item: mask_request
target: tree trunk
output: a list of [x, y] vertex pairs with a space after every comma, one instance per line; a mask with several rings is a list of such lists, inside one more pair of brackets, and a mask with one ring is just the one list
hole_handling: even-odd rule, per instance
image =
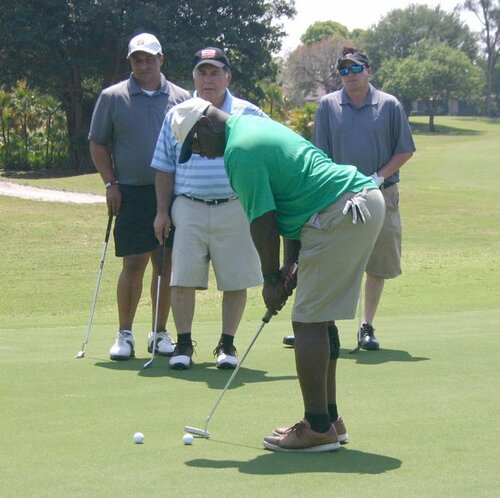
[[429, 111], [429, 131], [431, 132], [435, 132], [435, 128], [434, 119], [435, 113], [434, 106], [431, 104], [428, 105]]
[[85, 111], [83, 96], [83, 91], [81, 69], [77, 64], [73, 69], [72, 79], [71, 84], [64, 89], [62, 98], [64, 109], [66, 116], [69, 145], [69, 155], [71, 164], [67, 167], [81, 171], [93, 171], [94, 168], [90, 156], [87, 136], [89, 128], [89, 122], [90, 116]]

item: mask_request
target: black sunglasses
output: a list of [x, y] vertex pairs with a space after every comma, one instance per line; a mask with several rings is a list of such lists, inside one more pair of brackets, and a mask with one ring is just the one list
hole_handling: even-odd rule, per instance
[[351, 72], [354, 74], [358, 74], [364, 71], [364, 65], [354, 65], [349, 67], [344, 67], [339, 70], [340, 75], [342, 76], [346, 76]]

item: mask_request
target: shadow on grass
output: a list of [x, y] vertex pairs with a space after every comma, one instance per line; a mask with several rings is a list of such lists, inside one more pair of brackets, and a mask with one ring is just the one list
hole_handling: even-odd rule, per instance
[[435, 131], [430, 131], [428, 122], [426, 123], [419, 123], [411, 122], [412, 133], [417, 135], [442, 136], [477, 136], [482, 134], [483, 132], [477, 130], [447, 126], [435, 122]]
[[225, 470], [229, 468], [235, 468], [243, 474], [260, 475], [284, 475], [302, 473], [328, 473], [351, 474], [379, 474], [400, 468], [402, 464], [402, 460], [382, 455], [347, 449], [343, 447], [335, 452], [317, 454], [275, 452], [271, 452], [261, 455], [250, 461], [198, 459], [187, 461], [186, 465], [190, 467], [218, 469]]
[[354, 354], [349, 354], [349, 349], [341, 349], [340, 356], [343, 359], [355, 360], [358, 364], [370, 364], [374, 365], [387, 363], [390, 362], [417, 362], [430, 360], [430, 358], [412, 356], [409, 352], [401, 350], [381, 349], [377, 351], [369, 351], [361, 350]]
[[[181, 371], [177, 370], [173, 370], [168, 367], [168, 358], [161, 357], [157, 357], [150, 368], [144, 369], [143, 366], [147, 359], [135, 359], [119, 362], [114, 361], [96, 362], [95, 365], [99, 367], [120, 371], [137, 371], [138, 375], [146, 377], [167, 377], [190, 382], [200, 382], [205, 383], [210, 389], [222, 389], [226, 384], [229, 378], [232, 374], [234, 370], [220, 370], [216, 368], [213, 362], [197, 363], [193, 363], [190, 369]], [[247, 384], [274, 381], [291, 380], [295, 380], [297, 376], [278, 376], [272, 377], [268, 376], [266, 371], [250, 369], [242, 366], [231, 384], [230, 389], [241, 387]]]
[[[377, 351], [367, 351], [361, 350], [354, 354], [350, 354], [351, 349], [340, 349], [340, 358], [343, 359], [355, 360], [361, 364], [382, 364], [390, 362], [410, 362], [427, 361], [431, 358], [423, 357], [414, 357], [409, 352], [401, 350], [382, 349]], [[293, 347], [289, 347], [285, 346], [285, 348], [293, 351]]]

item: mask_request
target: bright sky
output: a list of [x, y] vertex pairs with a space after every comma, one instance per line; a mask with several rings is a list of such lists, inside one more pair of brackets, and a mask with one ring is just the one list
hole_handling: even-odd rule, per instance
[[[300, 42], [300, 38], [311, 24], [317, 21], [325, 21], [332, 20], [344, 25], [350, 30], [358, 28], [366, 29], [375, 24], [390, 11], [396, 9], [406, 9], [411, 3], [426, 5], [432, 8], [438, 5], [445, 11], [451, 13], [457, 4], [457, 0], [415, 0], [411, 1], [401, 0], [346, 0], [342, 2], [331, 0], [295, 0], [297, 14], [293, 20], [288, 20], [283, 24], [288, 35], [284, 40], [282, 53], [295, 49]], [[480, 25], [472, 12], [461, 13], [461, 19], [468, 24], [471, 30], [480, 31]]]

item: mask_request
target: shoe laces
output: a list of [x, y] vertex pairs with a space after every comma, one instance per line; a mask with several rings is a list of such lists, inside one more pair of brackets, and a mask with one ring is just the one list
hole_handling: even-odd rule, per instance
[[217, 357], [218, 356], [222, 353], [223, 353], [229, 356], [235, 356], [237, 355], [237, 351], [234, 345], [228, 346], [229, 347], [224, 347], [224, 345], [221, 341], [216, 347], [213, 352], [213, 355]]
[[193, 342], [185, 343], [178, 343], [175, 347], [175, 349], [173, 355], [176, 356], [184, 355], [187, 356], [191, 356], [195, 353], [194, 346], [196, 345], [196, 341], [191, 341]]
[[123, 331], [119, 331], [117, 335], [117, 341], [120, 345], [129, 341], [133, 341], [133, 336], [131, 332]]
[[307, 427], [304, 421], [301, 421], [290, 427], [286, 430], [285, 435], [288, 435], [294, 432], [296, 432], [298, 437], [305, 429], [306, 431]]
[[158, 331], [156, 334], [156, 338], [158, 344], [159, 340], [166, 340], [172, 342], [172, 339], [169, 334], [166, 330], [161, 330], [163, 331]]
[[375, 329], [374, 329], [372, 325], [364, 323], [363, 323], [361, 328], [362, 330], [362, 335], [368, 335], [369, 337], [373, 337]]

